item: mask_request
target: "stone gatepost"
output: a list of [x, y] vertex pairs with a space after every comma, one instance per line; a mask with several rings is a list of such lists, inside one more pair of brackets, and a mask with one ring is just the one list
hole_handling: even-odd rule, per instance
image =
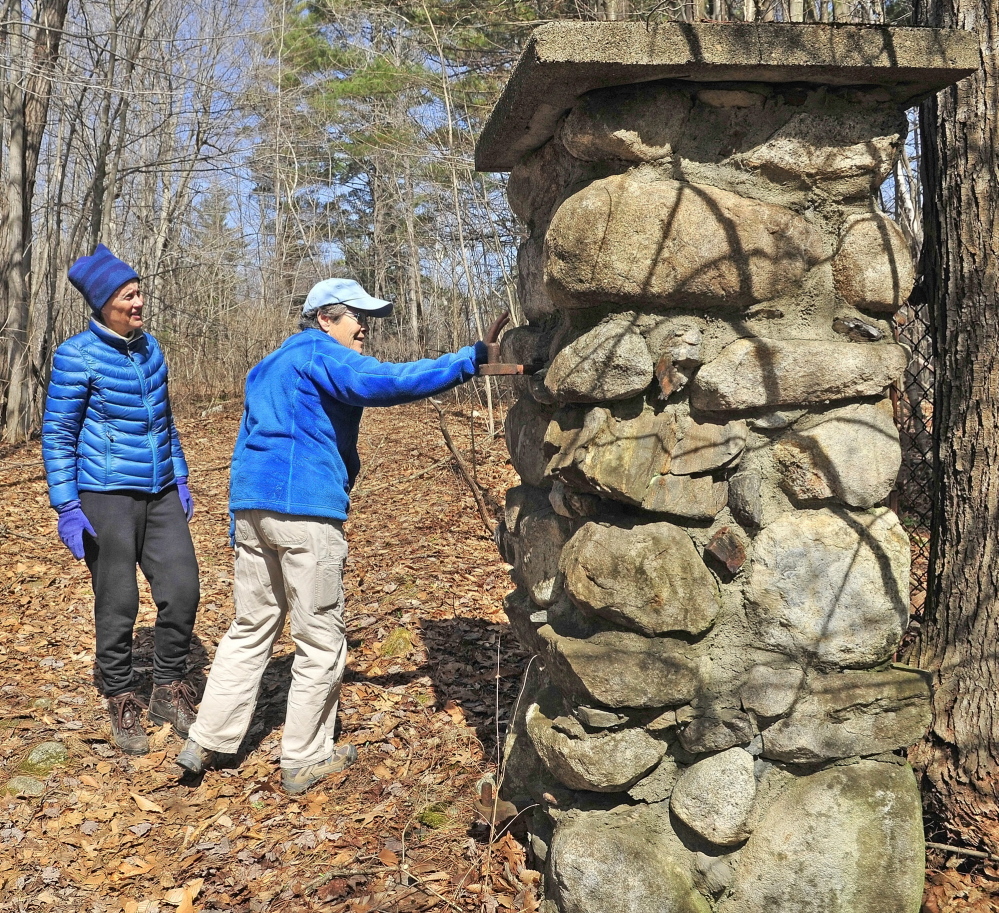
[[905, 108], [973, 71], [978, 61], [973, 35], [932, 30], [765, 24], [552, 23], [536, 31], [480, 139], [476, 163], [481, 170], [510, 170], [509, 201], [527, 229], [519, 251], [520, 304], [529, 322], [503, 337], [503, 361], [545, 363], [542, 372], [521, 379], [506, 424], [509, 452], [523, 483], [509, 492], [498, 541], [516, 584], [506, 608], [517, 637], [536, 653], [507, 743], [504, 795], [525, 810], [530, 846], [545, 871], [546, 906], [563, 913], [913, 913], [920, 907], [924, 860], [919, 793], [902, 749], [921, 737], [930, 720], [927, 677], [892, 661], [908, 612], [909, 542], [898, 518], [885, 505], [901, 460], [888, 389], [903, 373], [909, 353], [893, 340], [892, 317], [913, 286], [913, 267], [904, 235], [879, 206], [879, 187], [891, 173], [906, 133]]

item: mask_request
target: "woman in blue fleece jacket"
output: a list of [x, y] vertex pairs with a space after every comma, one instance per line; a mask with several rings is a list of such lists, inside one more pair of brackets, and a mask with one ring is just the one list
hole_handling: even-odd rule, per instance
[[336, 746], [334, 728], [346, 653], [341, 572], [348, 551], [342, 528], [348, 515], [350, 491], [359, 470], [357, 439], [363, 408], [410, 402], [445, 391], [473, 377], [487, 354], [483, 343], [441, 357], [402, 364], [384, 363], [362, 354], [369, 317], [387, 316], [393, 305], [368, 295], [355, 281], [330, 278], [314, 286], [303, 305], [301, 331], [256, 365], [247, 376], [244, 411], [231, 466], [229, 507], [235, 518], [235, 620], [218, 647], [198, 715], [177, 763], [197, 774], [219, 753], [236, 753], [249, 725], [263, 673], [287, 615], [296, 647], [282, 743], [282, 786], [290, 795], [304, 791], [327, 775], [343, 770], [357, 758], [354, 745]]
[[59, 536], [77, 560], [84, 558], [91, 573], [95, 598], [96, 660], [109, 707], [113, 740], [124, 753], [139, 755], [148, 752], [148, 741], [141, 722], [143, 703], [137, 695], [132, 665], [133, 630], [138, 610], [137, 563], [148, 580], [157, 609], [154, 639], [153, 689], [148, 718], [157, 723], [169, 722], [184, 736], [194, 717], [194, 693], [184, 679], [199, 596], [198, 569], [188, 525], [194, 506], [187, 484], [188, 470], [170, 408], [165, 360], [155, 339], [143, 331], [143, 301], [135, 271], [100, 244], [92, 255], [80, 258], [70, 267], [69, 278], [93, 310], [89, 328], [65, 341], [56, 349], [43, 424], [43, 452], [51, 504], [57, 511]]

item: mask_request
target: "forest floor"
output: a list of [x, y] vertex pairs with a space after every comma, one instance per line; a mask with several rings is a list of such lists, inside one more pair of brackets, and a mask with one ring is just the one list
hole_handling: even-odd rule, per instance
[[[293, 648], [287, 635], [277, 644], [241, 756], [198, 780], [182, 776], [174, 761], [182, 743], [168, 728], [150, 729], [152, 752], [144, 758], [126, 758], [110, 747], [107, 713], [94, 687], [92, 597], [86, 566], [73, 561], [56, 536], [55, 516], [48, 505], [38, 442], [0, 450], [0, 892], [0, 913], [184, 913], [426, 911], [531, 911], [537, 908], [538, 874], [526, 866], [523, 849], [511, 836], [491, 831], [476, 809], [479, 779], [497, 774], [499, 745], [527, 659], [510, 634], [501, 603], [510, 579], [440, 430], [436, 410], [426, 403], [365, 413], [360, 446], [364, 468], [354, 493], [346, 577], [346, 610], [350, 652], [341, 705], [342, 740], [358, 745], [359, 763], [299, 798], [288, 798], [279, 789], [279, 742]], [[202, 596], [192, 658], [191, 680], [200, 690], [215, 648], [232, 617], [232, 553], [228, 545], [228, 465], [238, 421], [237, 406], [180, 421], [197, 506], [192, 528], [201, 569]], [[932, 851], [923, 913], [995, 913], [999, 874], [992, 864]], [[490, 438], [471, 405], [447, 402], [446, 424], [465, 463], [473, 467], [494, 515], [508, 487], [517, 482], [501, 436]], [[54, 740], [69, 757], [30, 794], [16, 787], [31, 749]], [[135, 639], [136, 668], [149, 673], [154, 610], [145, 587]]]
[[[342, 740], [358, 746], [359, 762], [301, 797], [288, 798], [279, 790], [279, 745], [293, 646], [286, 633], [275, 649], [241, 756], [198, 779], [183, 778], [174, 761], [182, 743], [169, 727], [150, 728], [151, 754], [128, 759], [110, 747], [107, 711], [94, 686], [92, 595], [86, 566], [73, 560], [57, 538], [54, 512], [48, 506], [38, 442], [0, 451], [0, 880], [0, 911], [72, 911], [76, 913], [209, 913], [213, 911], [486, 911], [535, 909], [538, 874], [526, 867], [522, 847], [508, 835], [492, 833], [475, 810], [479, 779], [497, 771], [498, 744], [517, 695], [526, 657], [511, 637], [501, 603], [510, 586], [507, 571], [443, 440], [436, 412], [429, 403], [365, 413], [360, 447], [363, 464], [347, 529], [350, 551], [345, 574], [349, 658], [341, 702]], [[215, 647], [232, 619], [232, 551], [228, 546], [227, 471], [239, 416], [235, 407], [180, 421], [196, 505], [192, 529], [200, 566], [202, 594], [189, 676], [200, 693]], [[491, 440], [473, 407], [448, 401], [445, 420], [460, 455], [475, 471], [493, 512], [515, 479], [501, 435]], [[44, 791], [18, 788], [30, 749], [55, 740], [69, 753], [64, 764], [40, 780]], [[145, 587], [135, 637], [136, 667], [149, 674], [154, 610]]]

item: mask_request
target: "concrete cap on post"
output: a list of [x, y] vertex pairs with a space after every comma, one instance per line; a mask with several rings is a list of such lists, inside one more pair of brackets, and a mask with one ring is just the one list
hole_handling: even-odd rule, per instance
[[476, 145], [475, 165], [479, 171], [506, 171], [552, 136], [559, 119], [581, 95], [594, 89], [666, 79], [700, 82], [753, 82], [845, 86], [877, 86], [886, 89], [899, 104], [912, 105], [971, 74], [979, 67], [979, 44], [974, 33], [956, 30], [854, 25], [759, 23], [594, 22], [568, 21], [548, 23], [534, 31]]

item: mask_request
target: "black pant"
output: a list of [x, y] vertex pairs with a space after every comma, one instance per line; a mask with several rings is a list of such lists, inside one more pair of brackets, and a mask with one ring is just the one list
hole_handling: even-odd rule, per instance
[[165, 684], [184, 678], [200, 591], [196, 559], [187, 521], [175, 486], [154, 495], [135, 491], [80, 492], [80, 500], [85, 514], [98, 535], [96, 541], [84, 533], [85, 559], [91, 573], [95, 598], [96, 657], [106, 696], [113, 696], [134, 690], [132, 663], [133, 630], [138, 611], [139, 593], [135, 568], [139, 566], [148, 582], [157, 611], [154, 635], [153, 684]]

